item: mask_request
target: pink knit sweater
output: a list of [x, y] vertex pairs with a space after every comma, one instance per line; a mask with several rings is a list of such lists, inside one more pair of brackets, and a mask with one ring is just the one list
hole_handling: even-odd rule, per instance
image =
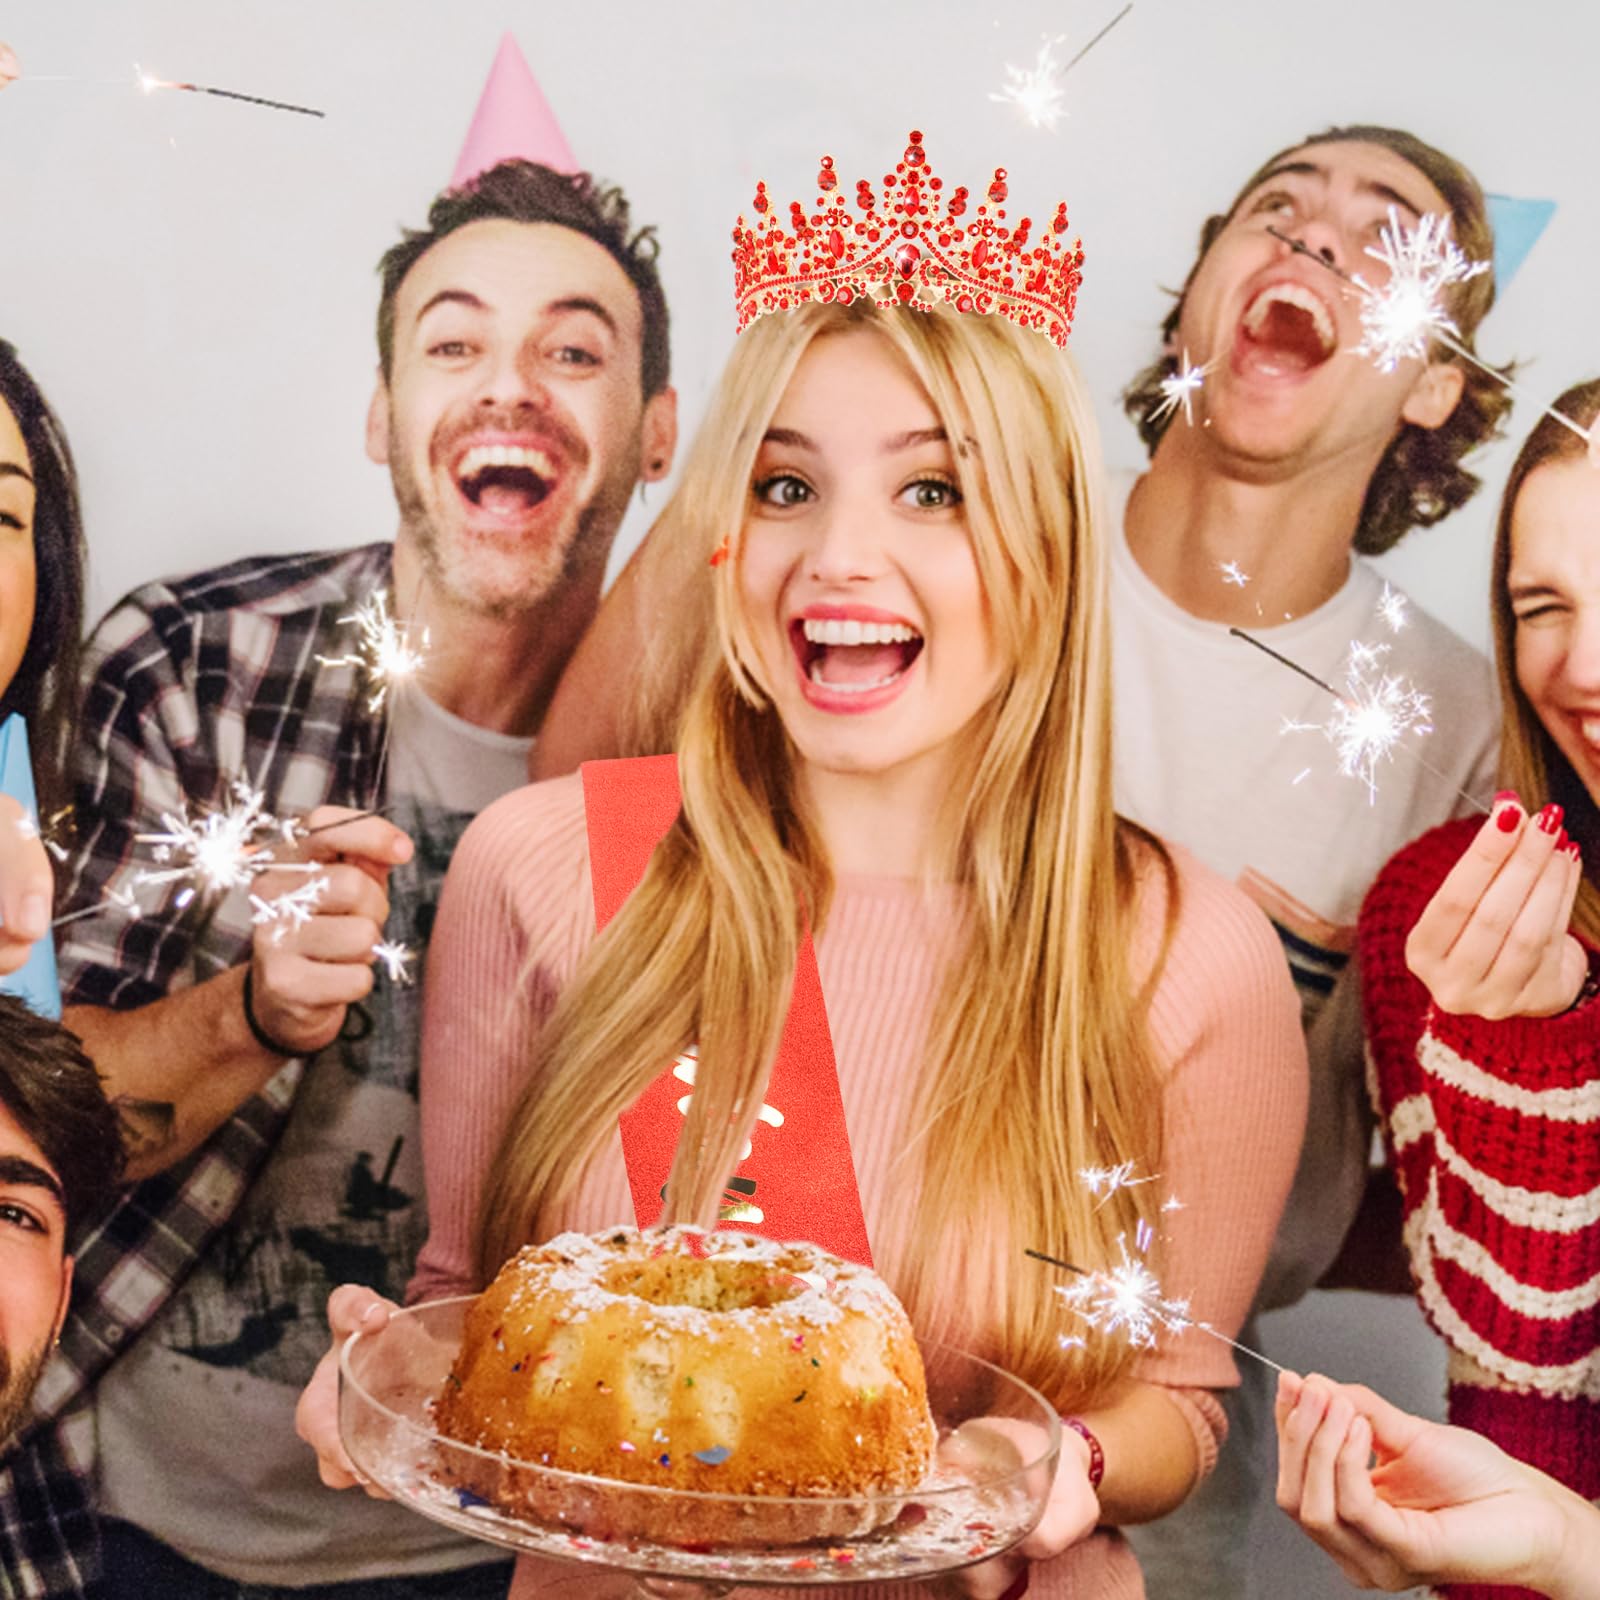
[[[496, 802], [470, 827], [454, 857], [430, 944], [422, 1064], [422, 1122], [431, 1232], [409, 1292], [414, 1301], [472, 1290], [472, 1226], [483, 1175], [525, 1079], [530, 1042], [595, 936], [581, 783], [574, 776], [526, 788]], [[1163, 1286], [1191, 1298], [1193, 1315], [1229, 1335], [1237, 1331], [1250, 1304], [1296, 1164], [1305, 1117], [1306, 1066], [1297, 1005], [1279, 945], [1264, 917], [1239, 893], [1178, 850], [1182, 917], [1150, 1013], [1154, 1041], [1167, 1070], [1163, 1184], [1183, 1205], [1167, 1216]], [[841, 879], [816, 948], [863, 1207], [878, 1267], [893, 1284], [908, 1241], [907, 1207], [891, 1206], [892, 1158], [917, 1077], [922, 1039], [942, 974], [959, 949], [965, 907], [961, 891], [878, 878]], [[1166, 1387], [1192, 1427], [1200, 1467], [1209, 1470], [1226, 1427], [1211, 1391], [1237, 1383], [1232, 1354], [1222, 1343], [1193, 1328], [1140, 1360], [1137, 1377]], [[1032, 1596], [1138, 1597], [1144, 1593], [1137, 1562], [1119, 1535], [1104, 1529], [1032, 1574]], [[544, 1234], [634, 1221], [618, 1137], [585, 1170], [570, 1201], [541, 1224]], [[512, 1595], [599, 1593], [580, 1568], [523, 1558]], [[1164, 898], [1153, 879], [1141, 909], [1140, 956], [1153, 957], [1164, 923]], [[901, 1597], [928, 1592], [913, 1584], [853, 1590], [852, 1594]], [[1004, 1364], [975, 1329], [970, 1344]]]

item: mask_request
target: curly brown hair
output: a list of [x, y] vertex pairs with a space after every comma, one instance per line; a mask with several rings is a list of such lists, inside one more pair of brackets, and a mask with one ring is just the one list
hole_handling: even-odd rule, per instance
[[[1393, 547], [1413, 526], [1430, 526], [1467, 502], [1480, 486], [1480, 478], [1462, 465], [1465, 457], [1499, 436], [1513, 400], [1506, 386], [1488, 372], [1465, 362], [1462, 394], [1446, 423], [1431, 429], [1403, 422], [1369, 482], [1354, 543], [1357, 552], [1375, 556]], [[1493, 233], [1482, 188], [1465, 166], [1406, 131], [1361, 124], [1329, 128], [1276, 152], [1247, 179], [1226, 212], [1209, 217], [1202, 227], [1198, 252], [1162, 328], [1163, 342], [1169, 344], [1177, 331], [1186, 293], [1211, 246], [1245, 199], [1286, 156], [1311, 146], [1344, 142], [1372, 143], [1392, 151], [1428, 179], [1448, 203], [1456, 242], [1473, 260], [1493, 260]], [[1141, 371], [1123, 392], [1123, 405], [1152, 456], [1171, 418], [1170, 407], [1163, 411], [1162, 382], [1177, 372], [1176, 358], [1165, 354]], [[1492, 270], [1452, 288], [1450, 310], [1459, 328], [1461, 345], [1472, 351], [1474, 334], [1496, 297]], [[1515, 363], [1497, 370], [1509, 379]]]

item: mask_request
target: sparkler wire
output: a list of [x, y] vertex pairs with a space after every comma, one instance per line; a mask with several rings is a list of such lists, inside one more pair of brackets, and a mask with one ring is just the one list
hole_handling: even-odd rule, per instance
[[1109, 21], [1081, 48], [1065, 63], [1061, 70], [1063, 76], [1088, 54], [1108, 33], [1124, 19], [1133, 8], [1133, 0], [1128, 0], [1127, 4]]
[[1306, 679], [1337, 700], [1342, 701], [1347, 698], [1326, 681], [1295, 661], [1279, 652], [1244, 630], [1232, 625], [1228, 630], [1230, 635], [1238, 638], [1271, 657], [1282, 665]]
[[[386, 815], [391, 808], [387, 806], [378, 806], [332, 822], [301, 830], [297, 834], [297, 838], [309, 838], [370, 817]], [[100, 901], [54, 919], [48, 926], [52, 931], [97, 914], [105, 909], [106, 902]], [[294, 868], [303, 864], [278, 862], [273, 865], [279, 868], [287, 867]]]
[[174, 82], [161, 80], [155, 86], [225, 98], [273, 109], [324, 119], [326, 114], [323, 110], [226, 89], [187, 82]]
[[301, 838], [309, 838], [368, 818], [386, 816], [392, 807], [388, 805], [381, 805], [357, 812], [333, 822], [329, 822], [299, 832], [297, 836]]

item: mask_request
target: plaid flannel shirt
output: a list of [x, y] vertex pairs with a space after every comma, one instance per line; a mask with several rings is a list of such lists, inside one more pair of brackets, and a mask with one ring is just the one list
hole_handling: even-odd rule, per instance
[[[131, 1010], [205, 979], [246, 959], [252, 932], [247, 898], [235, 891], [214, 908], [176, 907], [174, 895], [132, 881], [151, 856], [134, 834], [161, 830], [161, 813], [225, 803], [233, 780], [246, 777], [277, 815], [298, 815], [326, 802], [362, 808], [382, 801], [374, 789], [383, 724], [367, 710], [361, 669], [322, 660], [346, 654], [352, 635], [339, 621], [390, 580], [392, 547], [388, 543], [337, 552], [249, 559], [180, 580], [146, 585], [114, 608], [95, 631], [85, 668], [86, 697], [74, 772], [78, 845], [66, 882], [67, 910], [100, 905], [105, 911], [72, 924], [60, 952], [65, 1002]], [[293, 1060], [189, 1158], [134, 1188], [78, 1242], [72, 1307], [60, 1345], [34, 1396], [32, 1421], [0, 1462], [0, 1595], [25, 1600], [92, 1595], [97, 1577], [98, 1539], [92, 1504], [95, 1461], [91, 1389], [112, 1360], [150, 1324], [233, 1215], [282, 1132], [304, 1065]], [[115, 891], [133, 891], [145, 914], [133, 920], [106, 899]]]

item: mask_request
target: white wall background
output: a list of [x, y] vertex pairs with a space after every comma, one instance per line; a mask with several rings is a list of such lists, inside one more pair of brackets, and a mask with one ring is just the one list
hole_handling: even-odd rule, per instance
[[[1086, 41], [1121, 1], [810, 0], [782, 7], [717, 0], [592, 0], [586, 5], [483, 0], [6, 0], [0, 26], [28, 71], [94, 81], [18, 83], [0, 95], [0, 334], [15, 340], [66, 421], [82, 467], [93, 560], [91, 603], [96, 612], [140, 580], [254, 551], [335, 546], [389, 535], [394, 519], [387, 478], [361, 456], [361, 423], [372, 377], [376, 258], [447, 178], [502, 30], [512, 27], [581, 161], [626, 185], [640, 219], [659, 221], [674, 330], [675, 376], [692, 426], [732, 339], [727, 231], [763, 176], [780, 198], [809, 194], [819, 154], [834, 154], [844, 183], [890, 170], [912, 125], [923, 129], [934, 169], [977, 189], [996, 163], [1011, 169], [1012, 203], [1043, 219], [1064, 195], [1089, 256], [1073, 347], [1101, 404], [1110, 460], [1133, 465], [1141, 450], [1113, 402], [1120, 385], [1150, 354], [1167, 286], [1181, 281], [1200, 223], [1269, 152], [1335, 120], [1405, 125], [1467, 161], [1490, 190], [1556, 199], [1562, 208], [1480, 336], [1485, 355], [1530, 357], [1526, 384], [1543, 401], [1600, 366], [1593, 268], [1600, 255], [1592, 112], [1600, 10], [1588, 0], [1210, 0], [1143, 0], [1069, 78], [1071, 115], [1054, 134], [1029, 128], [988, 94], [1051, 33]], [[1441, 1386], [1436, 1350], [1409, 1306], [1321, 1295], [1271, 1325], [1280, 1358], [1373, 1379], [1406, 1404], [1428, 1404]], [[1491, 494], [1391, 558], [1400, 582], [1465, 635], [1483, 643]], [[131, 86], [135, 59], [152, 72], [325, 107], [325, 122], [174, 92], [145, 97]], [[1273, 1544], [1267, 1593], [1345, 1594], [1318, 1553], [1286, 1533]], [[622, 555], [642, 537], [648, 514], [636, 508], [618, 545]], [[1492, 490], [1510, 463], [1505, 446], [1483, 458]]]

